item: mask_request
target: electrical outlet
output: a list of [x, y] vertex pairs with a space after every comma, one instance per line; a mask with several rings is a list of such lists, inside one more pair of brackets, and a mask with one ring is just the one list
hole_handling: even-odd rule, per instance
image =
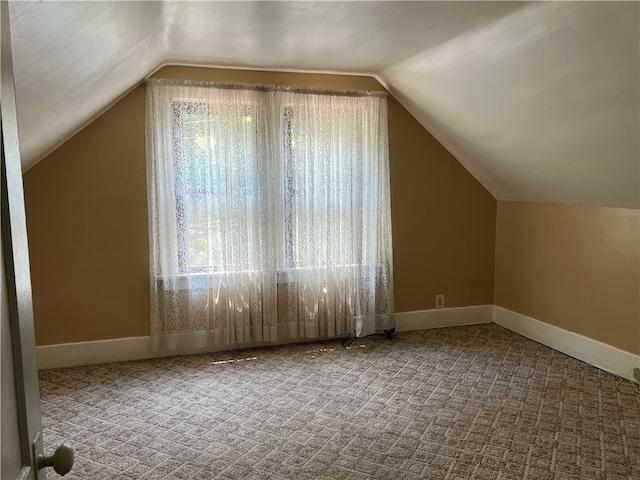
[[635, 380], [640, 383], [640, 367], [637, 367], [632, 370], [632, 375]]
[[440, 309], [445, 307], [445, 296], [444, 294], [440, 294], [435, 296], [435, 307], [436, 309]]

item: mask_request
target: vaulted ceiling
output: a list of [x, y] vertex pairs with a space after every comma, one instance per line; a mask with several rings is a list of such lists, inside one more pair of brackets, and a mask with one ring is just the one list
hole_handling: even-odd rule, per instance
[[55, 2], [10, 2], [10, 9], [19, 124], [24, 169], [31, 167], [160, 66], [169, 64], [362, 74], [373, 75], [499, 200], [535, 201], [640, 208], [640, 4], [636, 2], [175, 2]]

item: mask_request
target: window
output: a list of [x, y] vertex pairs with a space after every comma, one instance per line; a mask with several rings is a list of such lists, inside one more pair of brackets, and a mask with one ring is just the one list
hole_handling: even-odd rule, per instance
[[391, 241], [386, 120], [386, 100], [382, 95], [359, 92], [298, 91], [269, 87], [205, 84], [150, 80], [147, 91], [147, 158], [151, 252], [152, 338], [179, 332], [216, 332], [230, 343], [252, 339], [274, 338], [282, 321], [311, 336], [341, 331], [371, 332], [392, 319]]
[[[253, 121], [255, 110], [251, 104], [228, 105], [197, 102], [177, 101], [173, 103], [176, 198], [179, 273], [186, 274], [219, 271], [224, 268], [223, 249], [221, 238], [222, 211], [227, 212], [226, 220], [235, 224], [241, 222], [244, 214], [248, 216], [246, 228], [250, 228], [259, 212], [255, 211], [258, 205], [253, 196], [259, 192], [256, 183], [259, 168], [256, 138], [257, 134]], [[227, 210], [221, 210], [221, 201], [229, 199], [222, 192], [229, 183], [229, 176], [237, 177], [242, 188], [232, 190], [231, 207]]]
[[[330, 262], [346, 266], [358, 261], [353, 255], [352, 244], [354, 240], [351, 233], [357, 222], [356, 208], [351, 199], [358, 199], [360, 185], [352, 180], [352, 175], [357, 175], [357, 166], [363, 162], [360, 152], [349, 152], [361, 144], [362, 126], [360, 120], [360, 108], [351, 111], [338, 105], [314, 106], [311, 110], [288, 105], [283, 110], [283, 127], [285, 198], [286, 263], [288, 267], [306, 267], [323, 266]], [[340, 135], [336, 132], [353, 132], [349, 135]], [[350, 121], [356, 128], [347, 127]], [[319, 129], [317, 119], [322, 119]]]

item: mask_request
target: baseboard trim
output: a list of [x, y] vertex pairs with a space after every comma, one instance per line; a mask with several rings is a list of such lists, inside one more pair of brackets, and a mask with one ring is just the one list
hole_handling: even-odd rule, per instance
[[[250, 342], [239, 344], [218, 344], [200, 348], [189, 347], [189, 336], [179, 340], [177, 348], [169, 350], [164, 348], [153, 350], [150, 336], [80, 342], [40, 346], [36, 347], [37, 361], [37, 366], [39, 370], [97, 364], [141, 360], [163, 357], [231, 351], [250, 348], [309, 342], [327, 339], [325, 338], [313, 339], [301, 338], [289, 338], [276, 342]], [[286, 338], [285, 334], [280, 338]]]
[[496, 305], [493, 306], [493, 319], [494, 323], [563, 353], [601, 369], [625, 378], [630, 370], [635, 367], [640, 367], [640, 355], [633, 354], [604, 343], [521, 314]]
[[[629, 371], [635, 367], [640, 367], [640, 355], [633, 354], [604, 343], [495, 305], [472, 306], [396, 313], [395, 318], [397, 332], [489, 323], [493, 322], [512, 331], [613, 374], [626, 378]], [[152, 350], [150, 337], [133, 337], [116, 339], [40, 346], [36, 348], [38, 369], [45, 369], [146, 359], [179, 355], [228, 351], [252, 347], [310, 341], [304, 338], [292, 339], [271, 344], [255, 342], [238, 345], [219, 345], [203, 348], [184, 347], [173, 350]]]
[[[129, 361], [171, 356], [226, 351], [269, 345], [276, 345], [299, 342], [315, 341], [307, 338], [289, 339], [273, 343], [255, 342], [230, 345], [223, 344], [202, 348], [182, 347], [172, 350], [152, 350], [150, 337], [146, 336], [50, 345], [37, 346], [37, 364], [39, 370], [106, 363]], [[399, 313], [395, 314], [397, 331], [404, 331], [491, 322], [491, 305]], [[288, 338], [285, 333], [281, 338]]]
[[396, 324], [396, 331], [400, 332], [416, 330], [468, 325], [473, 324], [491, 323], [493, 319], [492, 316], [493, 305], [480, 305], [476, 306], [437, 309], [396, 313], [394, 316]]
[[[90, 341], [38, 346], [36, 349], [38, 370], [46, 369], [105, 363], [153, 358], [150, 337], [130, 337], [96, 341]], [[164, 356], [157, 352], [159, 356]]]

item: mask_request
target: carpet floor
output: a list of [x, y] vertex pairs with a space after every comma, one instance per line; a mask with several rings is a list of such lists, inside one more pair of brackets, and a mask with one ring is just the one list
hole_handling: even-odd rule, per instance
[[640, 479], [640, 396], [618, 378], [493, 324], [399, 333], [392, 339], [370, 337], [356, 342], [346, 351], [338, 340], [219, 353], [41, 371], [40, 378], [45, 446], [67, 443], [76, 450], [76, 464], [67, 479], [141, 479], [150, 480], [213, 479], [272, 480], [339, 479], [487, 479], [558, 479]]

